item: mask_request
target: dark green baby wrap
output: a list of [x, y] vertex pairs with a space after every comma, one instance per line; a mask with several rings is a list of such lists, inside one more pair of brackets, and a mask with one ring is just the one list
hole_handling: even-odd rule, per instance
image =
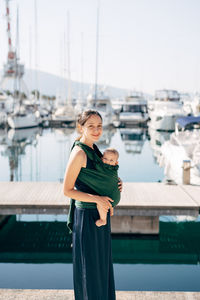
[[[80, 172], [77, 178], [96, 193], [95, 194], [102, 196], [107, 196], [111, 198], [115, 202], [111, 202], [112, 206], [116, 206], [120, 200], [120, 192], [118, 188], [118, 172], [119, 165], [114, 166], [107, 164], [103, 163], [101, 159], [94, 150], [85, 144], [79, 141], [75, 141], [72, 147], [72, 150], [76, 144], [82, 149], [83, 149], [89, 159], [93, 161], [93, 164], [95, 169], [81, 168]], [[96, 203], [87, 202], [83, 202], [71, 199], [70, 204], [70, 208], [68, 218], [67, 225], [71, 233], [72, 232], [74, 211], [75, 206], [81, 208], [96, 208]]]

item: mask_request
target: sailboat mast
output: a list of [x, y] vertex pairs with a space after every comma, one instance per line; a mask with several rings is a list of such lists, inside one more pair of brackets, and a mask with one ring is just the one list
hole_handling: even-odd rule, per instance
[[18, 63], [20, 55], [19, 44], [19, 8], [17, 5], [17, 10], [16, 27], [16, 68], [17, 78], [18, 92], [18, 96], [20, 101], [20, 105], [22, 104], [21, 101], [22, 103], [21, 90], [21, 80], [18, 68]]
[[11, 29], [10, 20], [10, 16], [9, 1], [11, 0], [6, 0], [6, 13], [7, 25], [7, 29], [8, 45], [8, 59], [13, 59], [15, 55], [14, 51], [13, 50], [11, 36]]
[[37, 53], [38, 41], [37, 37], [38, 33], [37, 30], [38, 32], [37, 23], [37, 0], [35, 0], [34, 3], [34, 8], [35, 16], [34, 14], [35, 36], [35, 102], [37, 102], [38, 94], [37, 95], [38, 85], [38, 76], [37, 72], [38, 64], [38, 57]]
[[68, 10], [67, 15], [67, 44], [68, 60], [68, 91], [67, 96], [68, 104], [71, 105], [72, 103], [71, 86], [71, 78], [70, 61], [70, 15]]
[[96, 66], [95, 71], [96, 69], [95, 76], [95, 105], [96, 107], [96, 103], [98, 91], [98, 60], [99, 44], [99, 17], [100, 5], [98, 1], [97, 14], [97, 18], [96, 35]]
[[83, 51], [83, 46], [84, 48], [83, 39], [83, 31], [81, 34], [81, 101], [83, 104], [84, 95], [83, 80], [84, 82], [83, 75], [84, 71], [83, 64], [84, 59], [83, 54], [84, 56]]
[[18, 61], [20, 56], [19, 45], [19, 8], [17, 4], [17, 10], [16, 25], [16, 60]]
[[29, 61], [30, 77], [30, 86], [32, 89], [32, 82], [33, 84], [32, 79], [32, 33], [31, 26], [29, 26]]

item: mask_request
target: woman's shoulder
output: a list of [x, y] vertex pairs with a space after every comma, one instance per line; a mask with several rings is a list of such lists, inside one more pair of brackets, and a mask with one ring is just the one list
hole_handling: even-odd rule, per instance
[[71, 152], [70, 155], [69, 160], [69, 164], [73, 166], [74, 167], [78, 166], [85, 167], [87, 159], [85, 152], [79, 147], [78, 146], [74, 146], [74, 147]]
[[85, 158], [86, 156], [86, 154], [84, 150], [77, 145], [75, 145], [71, 152], [73, 155], [73, 156]]
[[71, 156], [70, 154], [72, 160], [75, 160], [81, 163], [84, 163], [85, 164], [87, 158], [86, 154], [83, 149], [82, 149], [77, 145], [75, 145], [71, 152]]

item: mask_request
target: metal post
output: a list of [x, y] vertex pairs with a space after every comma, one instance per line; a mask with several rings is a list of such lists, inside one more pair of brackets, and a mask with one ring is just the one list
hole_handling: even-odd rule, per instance
[[183, 171], [183, 175], [182, 180], [183, 184], [190, 184], [190, 177], [191, 161], [189, 160], [183, 160], [183, 167], [182, 165]]

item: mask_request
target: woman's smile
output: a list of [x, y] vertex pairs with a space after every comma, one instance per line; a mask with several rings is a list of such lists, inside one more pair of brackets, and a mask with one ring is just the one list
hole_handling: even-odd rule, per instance
[[94, 135], [94, 134], [91, 136], [98, 137], [100, 136], [100, 134]]

